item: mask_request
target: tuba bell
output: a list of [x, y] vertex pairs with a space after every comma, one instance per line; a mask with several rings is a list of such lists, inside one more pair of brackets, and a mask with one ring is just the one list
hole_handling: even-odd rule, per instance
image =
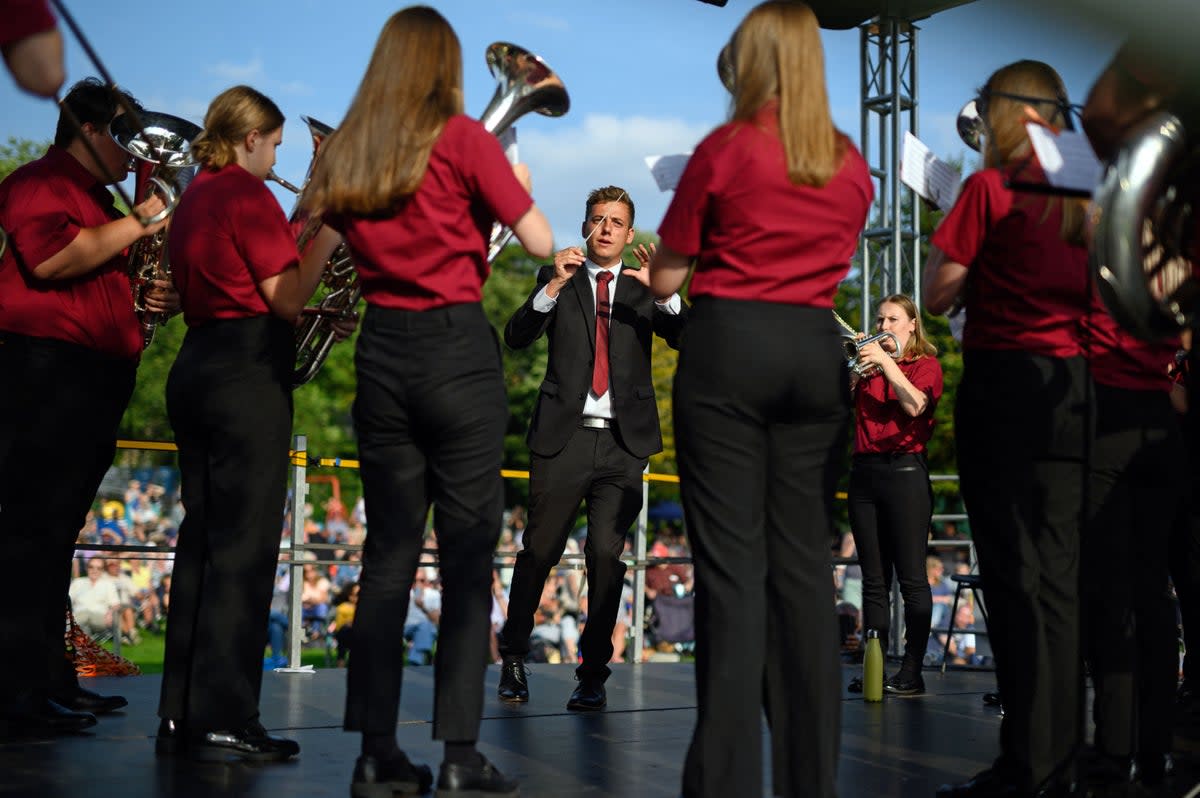
[[[129, 114], [118, 115], [110, 125], [111, 136], [119, 146], [135, 158], [139, 176], [145, 175], [144, 181], [139, 179], [134, 201], [143, 201], [155, 193], [163, 195], [164, 209], [147, 220], [145, 224], [155, 224], [168, 216], [175, 208], [183, 191], [195, 175], [198, 166], [191, 157], [190, 144], [201, 131], [197, 125], [169, 114], [148, 112], [141, 115], [142, 129], [136, 128]], [[144, 346], [151, 344], [157, 326], [165, 321], [161, 314], [146, 311], [145, 295], [153, 280], [170, 278], [170, 268], [167, 247], [169, 228], [164, 228], [153, 235], [142, 238], [131, 249], [127, 270], [130, 280], [135, 311], [140, 321]]]
[[[496, 136], [502, 135], [523, 115], [532, 112], [551, 117], [563, 116], [569, 109], [569, 98], [562, 80], [541, 58], [527, 50], [511, 43], [497, 42], [486, 48], [486, 62], [497, 83], [496, 89], [479, 120], [486, 130]], [[313, 378], [327, 357], [334, 341], [332, 321], [349, 316], [362, 294], [361, 284], [347, 247], [343, 244], [337, 248], [327, 263], [322, 281], [326, 292], [318, 304], [304, 309], [297, 331], [296, 366], [293, 377], [294, 386], [299, 387]], [[492, 263], [513, 235], [510, 229], [494, 223], [489, 239], [487, 262]], [[308, 124], [314, 142], [314, 157], [308, 171], [310, 176], [321, 143], [334, 129], [308, 117], [303, 117]], [[312, 219], [305, 225], [298, 241], [301, 250], [320, 227], [320, 219]], [[270, 178], [298, 193], [303, 191], [271, 174]]]
[[985, 135], [985, 123], [978, 109], [977, 100], [973, 99], [966, 103], [960, 111], [956, 120], [956, 127], [958, 135], [967, 146], [976, 152], [982, 152], [983, 142]]
[[1168, 111], [1158, 111], [1134, 129], [1116, 153], [1094, 195], [1088, 217], [1089, 257], [1101, 296], [1118, 323], [1128, 331], [1146, 340], [1177, 334], [1194, 319], [1200, 300], [1200, 284], [1188, 256], [1196, 226], [1196, 203], [1200, 189], [1200, 146], [1189, 140], [1180, 118]]

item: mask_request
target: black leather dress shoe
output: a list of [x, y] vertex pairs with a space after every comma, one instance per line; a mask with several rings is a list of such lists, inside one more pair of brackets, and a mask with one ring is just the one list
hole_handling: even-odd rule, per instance
[[10, 706], [0, 713], [0, 735], [12, 737], [20, 737], [32, 735], [65, 734], [80, 732], [96, 725], [97, 719], [93, 714], [84, 712], [75, 712], [47, 699], [29, 699]]
[[465, 765], [443, 762], [440, 769], [436, 794], [436, 798], [478, 798], [482, 796], [498, 796], [502, 798], [516, 798], [520, 795], [518, 783], [503, 776], [487, 759], [480, 755], [477, 763], [473, 765]]
[[262, 762], [283, 761], [299, 754], [300, 747], [294, 740], [270, 736], [259, 722], [254, 722], [241, 729], [219, 730], [190, 733], [187, 738], [186, 751], [191, 758], [200, 761], [222, 762], [234, 760], [241, 760]]
[[160, 723], [155, 739], [155, 754], [161, 756], [172, 756], [184, 752], [186, 738], [178, 721], [163, 718]]
[[583, 677], [567, 703], [567, 709], [575, 711], [595, 711], [603, 709], [606, 705], [606, 690], [603, 682], [592, 678]]
[[935, 792], [936, 798], [1033, 798], [1033, 791], [1022, 788], [1004, 774], [994, 769], [989, 769], [983, 771], [968, 781], [957, 785], [943, 785]]
[[985, 705], [999, 707], [1002, 705], [1002, 700], [999, 691], [987, 692], [983, 694], [982, 700]]
[[498, 688], [498, 696], [501, 701], [508, 703], [526, 703], [529, 699], [529, 693], [523, 655], [505, 655], [502, 659], [500, 682]]
[[423, 795], [428, 792], [434, 782], [432, 772], [428, 765], [414, 765], [402, 751], [395, 756], [383, 760], [371, 755], [361, 755], [356, 762], [351, 787], [351, 798], [391, 798], [395, 795]]
[[53, 693], [50, 698], [56, 703], [70, 710], [77, 712], [91, 713], [96, 715], [107, 714], [126, 707], [128, 702], [122, 695], [105, 696], [76, 685], [71, 688]]
[[925, 693], [925, 684], [922, 677], [919, 673], [913, 676], [907, 676], [901, 672], [884, 681], [884, 691], [896, 695], [917, 695]]

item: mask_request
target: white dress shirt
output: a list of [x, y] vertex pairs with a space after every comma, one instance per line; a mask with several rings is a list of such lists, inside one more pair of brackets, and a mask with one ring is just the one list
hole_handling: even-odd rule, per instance
[[[607, 390], [604, 394], [598, 395], [589, 389], [583, 410], [583, 416], [610, 419], [614, 417], [611, 399], [611, 390]], [[545, 285], [533, 299], [532, 306], [535, 311], [543, 313], [551, 311], [557, 305], [557, 297], [547, 296]], [[682, 301], [676, 292], [664, 302], [655, 302], [657, 310], [672, 315], [679, 315]], [[588, 259], [585, 264], [592, 291], [593, 311], [596, 307], [596, 295], [597, 277], [602, 268]], [[605, 269], [613, 274], [613, 279], [609, 284], [610, 302], [615, 300], [617, 282], [620, 277], [621, 264]], [[611, 367], [610, 369], [610, 388], [611, 386]]]

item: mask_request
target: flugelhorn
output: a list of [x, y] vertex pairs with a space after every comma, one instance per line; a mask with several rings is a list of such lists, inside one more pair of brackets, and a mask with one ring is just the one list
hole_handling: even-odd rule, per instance
[[977, 101], [973, 99], [965, 104], [958, 114], [956, 121], [956, 128], [959, 136], [966, 145], [976, 152], [981, 152], [985, 135], [985, 123], [978, 109]]
[[1102, 297], [1116, 321], [1129, 332], [1147, 340], [1176, 334], [1192, 322], [1200, 305], [1200, 287], [1190, 255], [1196, 226], [1196, 203], [1200, 200], [1200, 144], [1189, 139], [1181, 119], [1169, 111], [1158, 111], [1135, 128], [1121, 146], [1096, 190], [1088, 214], [1089, 258]]
[[871, 364], [861, 362], [859, 356], [861, 349], [868, 344], [877, 343], [881, 345], [884, 340], [890, 338], [892, 343], [892, 350], [883, 349], [894, 359], [899, 359], [902, 355], [897, 337], [892, 332], [881, 332], [862, 338], [847, 335], [843, 337], [843, 345], [848, 367], [861, 377], [870, 373], [876, 367]]
[[[142, 127], [135, 127], [129, 114], [118, 115], [110, 125], [111, 136], [122, 148], [136, 159], [151, 166], [145, 185], [146, 191], [140, 195], [135, 189], [135, 200], [143, 201], [155, 193], [161, 193], [164, 204], [163, 210], [148, 219], [146, 224], [154, 224], [166, 218], [175, 208], [183, 191], [194, 176], [198, 168], [190, 153], [190, 145], [202, 129], [188, 121], [167, 114], [147, 112], [142, 114]], [[165, 227], [153, 234], [139, 239], [131, 249], [128, 270], [135, 311], [140, 321], [144, 346], [150, 345], [157, 327], [164, 321], [162, 314], [146, 311], [145, 296], [153, 281], [170, 279], [170, 267], [167, 246], [169, 228]]]

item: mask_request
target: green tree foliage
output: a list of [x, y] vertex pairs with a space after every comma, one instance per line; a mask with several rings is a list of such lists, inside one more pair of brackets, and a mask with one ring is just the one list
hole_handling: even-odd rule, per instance
[[36, 142], [31, 140], [9, 137], [6, 144], [0, 144], [0, 181], [12, 173], [15, 169], [24, 164], [41, 157], [49, 146], [49, 142]]

